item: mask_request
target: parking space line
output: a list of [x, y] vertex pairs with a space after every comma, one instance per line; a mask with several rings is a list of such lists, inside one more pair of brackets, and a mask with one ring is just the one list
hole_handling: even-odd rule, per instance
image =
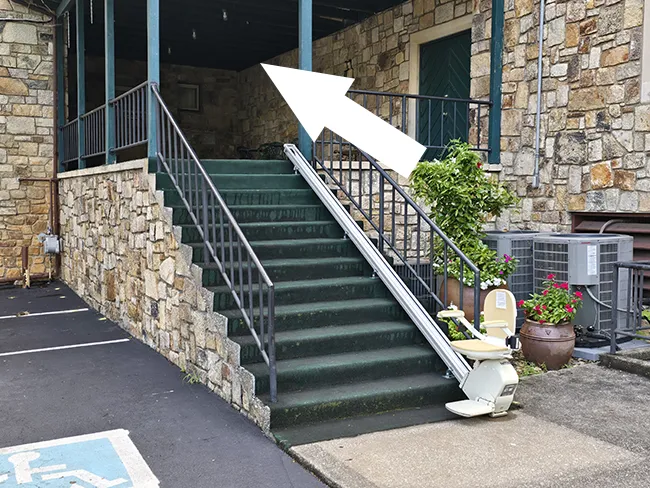
[[75, 309], [58, 311], [43, 312], [29, 313], [29, 312], [22, 314], [21, 313], [10, 315], [0, 316], [0, 320], [7, 319], [29, 317], [53, 315], [65, 314], [82, 312], [90, 310], [89, 308], [83, 308], [79, 309]]
[[0, 353], [0, 357], [4, 357], [11, 356], [28, 354], [35, 353], [53, 351], [87, 347], [105, 345], [121, 343], [127, 342], [131, 339], [127, 338], [122, 338], [124, 339], [119, 339], [106, 341], [86, 343], [53, 347], [10, 352]]

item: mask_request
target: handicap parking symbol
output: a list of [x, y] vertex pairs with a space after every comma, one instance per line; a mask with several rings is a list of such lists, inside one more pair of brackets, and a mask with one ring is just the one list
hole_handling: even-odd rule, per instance
[[160, 484], [129, 437], [129, 432], [124, 429], [53, 440], [5, 448], [0, 448], [0, 488], [60, 488], [64, 487], [95, 488], [157, 488]]

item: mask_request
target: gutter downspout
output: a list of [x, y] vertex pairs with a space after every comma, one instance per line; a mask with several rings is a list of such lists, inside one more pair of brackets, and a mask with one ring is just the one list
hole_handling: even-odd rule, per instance
[[540, 161], [540, 145], [541, 115], [542, 89], [543, 47], [544, 22], [545, 10], [545, 0], [540, 0], [538, 51], [537, 96], [536, 122], [535, 127], [536, 131], [535, 140], [535, 156], [534, 171], [532, 179], [532, 188], [540, 188], [540, 169], [539, 165]]

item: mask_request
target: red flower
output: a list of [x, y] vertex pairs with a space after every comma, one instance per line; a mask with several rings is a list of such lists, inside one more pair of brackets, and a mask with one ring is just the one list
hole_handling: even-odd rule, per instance
[[554, 280], [555, 278], [555, 274], [548, 274], [547, 277], [548, 280]]
[[525, 302], [524, 300], [521, 300], [517, 302], [517, 306], [520, 307], [522, 307], [523, 306]]
[[572, 299], [571, 303], [575, 304], [576, 302], [577, 304], [577, 300], [576, 299]]
[[542, 308], [543, 310], [547, 310], [548, 306], [547, 308], [547, 305], [542, 305]]
[[482, 163], [480, 162], [477, 163], [477, 168], [481, 169], [482, 167]]
[[557, 283], [553, 283], [553, 287], [557, 289], [559, 289], [562, 287]]
[[583, 296], [582, 292], [578, 291], [577, 292], [576, 290], [575, 295], [578, 299], [582, 299], [583, 297]]
[[543, 290], [542, 294], [545, 296], [547, 295], [549, 291], [547, 290]]
[[566, 290], [570, 289], [569, 288], [568, 282], [567, 284], [566, 282], [561, 284], [560, 283], [560, 288]]
[[574, 308], [567, 304], [566, 306], [565, 304], [565, 308], [568, 313], [572, 313], [574, 312]]
[[541, 313], [541, 309], [540, 305], [536, 305], [534, 308], [535, 311], [539, 313]]
[[540, 318], [539, 323], [542, 324], [546, 323], [546, 321], [542, 319], [541, 320]]

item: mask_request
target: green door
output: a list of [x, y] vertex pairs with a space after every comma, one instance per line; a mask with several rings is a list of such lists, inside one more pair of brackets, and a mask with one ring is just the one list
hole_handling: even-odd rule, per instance
[[[422, 45], [420, 53], [420, 95], [468, 99], [470, 94], [470, 77], [471, 31], [468, 30]], [[428, 160], [442, 156], [445, 147], [451, 139], [468, 140], [469, 130], [468, 104], [442, 101], [420, 100], [418, 108], [418, 141], [425, 146], [435, 146], [424, 154], [423, 159]]]

